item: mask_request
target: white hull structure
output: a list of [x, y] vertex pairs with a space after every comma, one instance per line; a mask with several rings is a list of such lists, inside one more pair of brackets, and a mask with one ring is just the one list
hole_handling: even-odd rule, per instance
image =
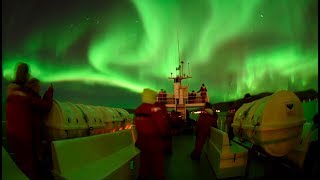
[[160, 93], [158, 97], [157, 98], [157, 102], [161, 102], [165, 104], [167, 108], [171, 108], [175, 110], [180, 113], [182, 117], [185, 121], [186, 117], [187, 109], [195, 109], [204, 106], [206, 102], [209, 102], [209, 97], [207, 92], [205, 96], [201, 96], [201, 93], [197, 93], [193, 96], [192, 97], [191, 92], [188, 91], [188, 85], [186, 85], [182, 84], [182, 80], [192, 78], [190, 75], [185, 75], [183, 71], [183, 67], [184, 61], [180, 61], [179, 63], [179, 67], [175, 68], [178, 72], [176, 76], [172, 78], [172, 74], [171, 72], [171, 77], [168, 78], [174, 80], [173, 86], [174, 84], [174, 91], [175, 92], [166, 94]]

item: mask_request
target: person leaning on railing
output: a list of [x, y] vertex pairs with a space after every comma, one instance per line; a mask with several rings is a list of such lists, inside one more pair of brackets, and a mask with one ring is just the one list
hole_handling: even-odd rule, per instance
[[41, 88], [39, 79], [33, 78], [28, 81], [26, 86], [27, 90], [28, 98], [29, 96], [31, 102], [30, 105], [30, 110], [32, 114], [32, 120], [33, 118], [32, 127], [32, 132], [33, 130], [32, 138], [34, 155], [38, 166], [38, 174], [41, 175], [41, 179], [46, 179], [46, 175], [47, 171], [51, 168], [51, 149], [49, 136], [45, 130], [44, 117], [48, 115], [52, 107], [53, 101], [53, 88], [52, 83], [49, 87], [41, 98], [40, 92]]
[[197, 93], [201, 92], [202, 102], [202, 103], [206, 102], [207, 90], [207, 88], [206, 88], [204, 83], [203, 83], [200, 89]]
[[191, 101], [192, 99], [191, 103], [195, 103], [196, 98], [196, 94], [194, 90], [191, 92]]
[[163, 96], [162, 94], [163, 99], [163, 103], [165, 103], [166, 105], [167, 101], [167, 95], [166, 91], [163, 91]]
[[164, 93], [163, 89], [161, 89], [157, 96], [158, 100], [158, 102], [162, 102], [163, 98], [163, 93]]

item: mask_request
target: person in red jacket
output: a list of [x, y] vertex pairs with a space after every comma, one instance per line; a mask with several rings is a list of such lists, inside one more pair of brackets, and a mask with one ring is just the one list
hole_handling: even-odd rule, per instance
[[157, 98], [158, 96], [158, 102], [162, 102], [163, 100], [163, 96], [164, 92], [162, 88], [160, 91], [160, 93], [159, 91]]
[[27, 64], [21, 62], [18, 66], [15, 79], [12, 83], [8, 85], [7, 91], [6, 114], [6, 134], [8, 147], [8, 151], [13, 153], [13, 158], [18, 167], [31, 179], [37, 179], [37, 174], [35, 170], [37, 166], [33, 155], [32, 140], [32, 114], [30, 110], [31, 103], [29, 98], [27, 94], [25, 86], [30, 76], [29, 73], [29, 68]]
[[140, 156], [140, 160], [139, 179], [146, 179], [150, 178], [155, 179], [165, 179], [164, 170], [164, 147], [163, 138], [167, 133], [167, 129], [168, 129], [164, 114], [160, 106], [154, 104], [156, 101], [157, 92], [149, 89], [144, 89], [142, 96], [142, 104], [134, 111], [135, 117], [134, 119], [137, 133], [137, 138], [136, 145], [141, 151]]
[[157, 102], [153, 105], [160, 107], [163, 115], [163, 119], [165, 119], [166, 127], [166, 135], [165, 135], [163, 140], [164, 142], [164, 151], [165, 155], [171, 155], [172, 153], [172, 137], [171, 130], [170, 117], [168, 113], [167, 109], [165, 105], [165, 103]]
[[226, 123], [225, 121], [226, 127], [226, 131], [228, 135], [229, 141], [230, 142], [234, 137], [235, 136], [233, 131], [233, 127], [231, 126], [233, 122], [233, 119], [235, 115], [236, 111], [239, 108], [235, 105], [233, 105], [228, 111], [226, 117]]
[[216, 112], [214, 112], [210, 104], [211, 103], [206, 103], [204, 108], [201, 112], [198, 120], [196, 124], [196, 133], [195, 131], [196, 136], [196, 140], [194, 149], [191, 154], [191, 159], [195, 160], [199, 160], [200, 158], [202, 149], [210, 133], [210, 127], [217, 127], [217, 122], [218, 116]]
[[184, 125], [184, 121], [181, 116], [180, 112], [178, 112], [174, 110], [172, 110], [170, 114], [170, 119], [172, 135], [180, 135], [183, 127]]
[[206, 84], [202, 84], [202, 85], [199, 91], [198, 92], [198, 93], [201, 92], [202, 102], [202, 103], [206, 102], [207, 93], [207, 89], [205, 85]]
[[39, 170], [38, 174], [41, 174], [42, 177], [45, 177], [47, 171], [50, 169], [51, 159], [46, 157], [51, 157], [50, 146], [50, 140], [47, 135], [45, 131], [45, 126], [43, 120], [44, 120], [44, 116], [48, 114], [51, 109], [53, 100], [53, 88], [52, 84], [44, 94], [43, 99], [40, 95], [41, 88], [39, 79], [33, 78], [28, 81], [26, 86], [27, 92], [31, 102], [31, 107], [30, 105], [32, 116], [32, 142], [35, 158], [37, 161], [38, 168]]

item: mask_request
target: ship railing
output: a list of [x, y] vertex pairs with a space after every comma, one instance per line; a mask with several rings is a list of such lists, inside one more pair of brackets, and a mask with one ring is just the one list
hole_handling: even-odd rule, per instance
[[177, 100], [175, 98], [167, 97], [157, 97], [157, 102], [159, 102], [167, 104], [175, 104], [175, 100]]
[[[191, 97], [189, 96], [188, 98], [184, 98], [184, 104], [189, 104], [204, 103], [209, 102], [209, 98], [207, 95], [205, 98], [201, 97]], [[157, 102], [160, 102], [166, 104], [176, 104], [180, 103], [177, 101], [179, 100], [178, 98], [170, 97], [157, 97]]]

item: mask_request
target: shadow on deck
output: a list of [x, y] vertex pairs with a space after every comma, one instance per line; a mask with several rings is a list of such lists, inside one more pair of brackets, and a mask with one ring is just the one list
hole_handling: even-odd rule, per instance
[[[165, 171], [166, 169], [166, 180], [181, 180], [179, 179], [187, 180], [208, 180], [213, 180], [217, 179], [216, 175], [210, 165], [205, 153], [202, 153], [200, 161], [194, 161], [190, 159], [190, 154], [194, 146], [195, 136], [191, 135], [186, 135], [185, 134], [178, 136], [173, 136], [173, 154], [166, 158]], [[251, 180], [260, 179], [306, 179], [293, 169], [288, 168], [275, 162], [269, 162], [256, 157], [254, 157], [249, 168], [249, 173], [247, 178], [243, 177], [239, 177], [227, 178], [223, 180], [236, 180], [247, 179]]]
[[[166, 180], [175, 180], [182, 179], [186, 180], [205, 179], [212, 180], [217, 179], [214, 172], [211, 167], [204, 152], [202, 153], [200, 161], [195, 161], [191, 160], [190, 155], [191, 151], [192, 151], [194, 146], [195, 136], [191, 135], [182, 135], [178, 136], [173, 136], [173, 152], [172, 156], [166, 158], [166, 168], [165, 166], [166, 174]], [[234, 180], [241, 178], [228, 178]]]

